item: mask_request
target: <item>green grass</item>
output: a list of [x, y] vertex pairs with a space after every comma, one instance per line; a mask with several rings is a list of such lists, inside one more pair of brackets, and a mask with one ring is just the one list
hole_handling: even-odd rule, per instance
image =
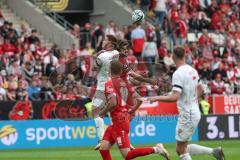
[[[97, 151], [93, 151], [91, 147], [81, 147], [77, 148], [61, 148], [55, 149], [57, 148], [45, 149], [34, 149], [12, 150], [4, 150], [0, 151], [0, 160], [101, 160], [101, 156], [100, 155]], [[239, 160], [240, 158], [240, 140], [236, 140], [232, 141], [214, 141], [208, 142], [210, 141], [201, 142], [198, 144], [211, 147], [222, 146], [224, 149], [225, 155], [227, 160]], [[169, 151], [173, 160], [177, 160], [179, 159], [176, 154], [175, 151], [175, 144], [173, 143], [167, 143], [169, 144], [165, 144], [165, 146]], [[111, 150], [112, 158], [114, 160], [121, 160], [123, 159], [120, 154], [117, 148], [113, 147]], [[163, 159], [157, 155], [151, 155], [141, 158], [137, 158], [137, 160], [158, 160]], [[192, 160], [213, 160], [215, 159], [209, 156], [196, 156], [192, 158], [194, 159]]]

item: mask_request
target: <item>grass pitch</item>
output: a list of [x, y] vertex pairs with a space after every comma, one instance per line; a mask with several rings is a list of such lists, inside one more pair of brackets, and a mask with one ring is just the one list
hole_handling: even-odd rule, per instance
[[[100, 156], [99, 152], [93, 150], [92, 147], [78, 147], [74, 148], [64, 148], [36, 149], [32, 149], [10, 150], [1, 150], [0, 153], [0, 160], [101, 160], [101, 156]], [[223, 140], [221, 141], [209, 141], [199, 142], [198, 144], [207, 146], [211, 147], [222, 146], [224, 150], [226, 158], [226, 160], [239, 160], [240, 158], [240, 140], [225, 141]], [[167, 143], [169, 144], [165, 144], [165, 146], [169, 151], [171, 155], [172, 160], [179, 160], [175, 152], [175, 144], [173, 143]], [[123, 159], [118, 150], [115, 146], [111, 149], [112, 159], [115, 160], [121, 160]], [[163, 158], [158, 155], [149, 155], [151, 156], [147, 156], [140, 158], [136, 158], [136, 160], [160, 160]], [[192, 160], [213, 160], [215, 159], [209, 156], [196, 156], [192, 158], [194, 159]]]

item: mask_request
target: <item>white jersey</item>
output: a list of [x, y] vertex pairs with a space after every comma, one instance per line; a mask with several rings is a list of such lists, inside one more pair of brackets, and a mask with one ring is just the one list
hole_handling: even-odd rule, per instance
[[172, 80], [173, 89], [171, 90], [176, 91], [177, 91], [181, 93], [181, 95], [177, 102], [178, 109], [179, 113], [179, 119], [183, 120], [183, 121], [191, 119], [200, 119], [200, 113], [198, 101], [198, 94], [197, 89], [199, 82], [199, 76], [196, 70], [190, 66], [186, 64], [186, 65], [181, 66], [174, 72]]
[[100, 69], [98, 74], [97, 77], [97, 90], [104, 91], [105, 89], [105, 82], [107, 82], [109, 78], [110, 65], [112, 60], [118, 60], [119, 54], [119, 52], [115, 50], [111, 51], [107, 51], [100, 54], [97, 58], [97, 64], [100, 65]]

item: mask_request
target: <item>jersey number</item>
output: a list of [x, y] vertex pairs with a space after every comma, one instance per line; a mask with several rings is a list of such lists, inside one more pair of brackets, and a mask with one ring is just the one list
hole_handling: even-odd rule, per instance
[[125, 106], [127, 101], [128, 95], [128, 89], [125, 87], [120, 87], [121, 101], [121, 105], [124, 106]]

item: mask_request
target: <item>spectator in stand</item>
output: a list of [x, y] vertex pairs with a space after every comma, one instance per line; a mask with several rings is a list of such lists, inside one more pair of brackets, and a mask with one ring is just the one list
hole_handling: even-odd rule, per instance
[[124, 26], [124, 30], [123, 28], [124, 34], [124, 38], [129, 41], [131, 41], [131, 37], [132, 27], [131, 25], [127, 26]]
[[114, 27], [115, 37], [118, 39], [123, 39], [124, 38], [124, 34], [123, 31], [120, 30], [119, 26], [115, 25]]
[[81, 55], [79, 54], [81, 54], [79, 49], [77, 48], [76, 44], [72, 44], [71, 50], [69, 51], [69, 55], [68, 55], [70, 60], [71, 59], [72, 59], [77, 57]]
[[36, 47], [35, 50], [35, 56], [33, 57], [36, 57], [38, 59], [39, 58], [43, 60], [48, 54], [49, 52], [45, 45], [44, 46], [43, 42], [39, 42], [37, 46], [34, 47]]
[[40, 90], [41, 90], [39, 86], [38, 86], [36, 81], [31, 81], [31, 85], [28, 87], [27, 91], [29, 96], [29, 100], [33, 101], [40, 100]]
[[6, 96], [7, 98], [7, 100], [12, 101], [16, 101], [17, 99], [16, 100], [17, 96], [16, 94], [17, 84], [16, 86], [14, 82], [9, 82], [8, 84], [8, 88]]
[[161, 45], [158, 49], [159, 57], [160, 60], [163, 60], [166, 55], [167, 55], [168, 51], [167, 44], [166, 40], [162, 40]]
[[87, 42], [91, 42], [92, 40], [92, 27], [90, 23], [85, 23], [83, 30], [80, 32], [82, 32], [80, 40], [80, 47], [83, 48], [85, 47]]
[[67, 75], [67, 79], [64, 84], [65, 85], [70, 85], [74, 86], [76, 83], [75, 78], [73, 74], [69, 74]]
[[211, 38], [214, 45], [218, 47], [223, 47], [225, 44], [225, 39], [224, 35], [220, 32], [221, 31], [217, 29], [215, 32], [214, 34], [213, 32], [212, 38]]
[[220, 75], [219, 73], [215, 75], [215, 79], [211, 82], [210, 87], [211, 85], [211, 94], [224, 94], [225, 90], [226, 90], [225, 88], [225, 84], [223, 80], [222, 81], [221, 73]]
[[17, 48], [13, 45], [15, 44], [10, 43], [10, 39], [5, 39], [3, 46], [2, 44], [2, 49], [3, 53], [5, 53], [7, 57], [9, 57], [13, 58], [16, 52], [17, 52]]
[[66, 94], [63, 95], [63, 99], [66, 100], [75, 100], [76, 98], [76, 96], [74, 92], [73, 91], [73, 87], [74, 86], [70, 85], [68, 86], [67, 87]]
[[103, 27], [101, 24], [98, 24], [95, 29], [93, 36], [93, 42], [92, 40], [93, 44], [94, 49], [95, 47], [96, 52], [98, 52], [102, 50], [102, 43], [104, 38], [104, 34]]
[[53, 90], [50, 86], [49, 81], [43, 81], [43, 84], [41, 88], [41, 92], [40, 97], [41, 95], [41, 100], [55, 100], [55, 95]]
[[31, 35], [28, 39], [28, 43], [31, 45], [32, 44], [39, 43], [40, 41], [39, 36], [38, 38], [37, 30], [33, 29]]
[[220, 63], [219, 67], [217, 69], [213, 70], [212, 75], [212, 79], [216, 78], [217, 74], [220, 74], [222, 79], [225, 81], [227, 81], [227, 75], [225, 70], [224, 65], [223, 63]]
[[71, 32], [72, 35], [77, 38], [80, 38], [81, 33], [80, 35], [81, 32], [79, 31], [81, 30], [79, 25], [78, 24], [74, 24], [73, 26], [73, 30]]
[[0, 28], [0, 33], [3, 38], [6, 39], [8, 38], [8, 35], [9, 23], [8, 21], [4, 21], [3, 27], [2, 25]]
[[131, 35], [131, 39], [133, 44], [132, 48], [134, 56], [137, 56], [135, 57], [140, 58], [142, 53], [144, 43], [146, 38], [145, 31], [141, 28], [141, 24], [138, 22], [137, 21], [134, 25], [135, 27], [132, 31]]
[[54, 56], [58, 58], [59, 60], [61, 53], [61, 52], [57, 44], [53, 44], [50, 50], [50, 52], [52, 52]]
[[[35, 58], [31, 51], [27, 50], [27, 51], [23, 53], [23, 63], [32, 62], [36, 61], [35, 60]], [[37, 59], [40, 59], [40, 57], [37, 57]]]
[[63, 100], [63, 96], [62, 89], [61, 85], [56, 85], [54, 88], [54, 93], [56, 96], [56, 100]]
[[182, 16], [181, 18], [176, 21], [177, 22], [176, 31], [176, 38], [177, 36], [176, 42], [178, 45], [182, 45], [186, 43], [187, 39], [188, 27], [184, 19], [183, 18]]
[[154, 10], [156, 18], [155, 19], [155, 25], [161, 24], [159, 25], [163, 26], [165, 16], [166, 16], [167, 9], [166, 2], [167, 4], [167, 0], [153, 0], [156, 1], [155, 4]]
[[29, 100], [28, 99], [28, 95], [27, 88], [25, 87], [27, 87], [24, 83], [23, 81], [19, 81], [17, 90], [16, 91], [16, 100], [25, 101]]
[[202, 80], [211, 80], [212, 75], [211, 77], [212, 70], [211, 72], [211, 70], [208, 62], [206, 62], [203, 64], [203, 68], [199, 70], [198, 71], [199, 75]]
[[106, 28], [105, 32], [105, 36], [108, 35], [114, 35], [115, 36], [114, 28], [115, 24], [113, 20], [110, 20], [107, 27]]
[[155, 27], [156, 41], [157, 47], [158, 49], [161, 45], [161, 28], [160, 24]]
[[44, 72], [48, 77], [56, 68], [57, 65], [58, 67], [58, 61], [57, 57], [54, 56], [52, 52], [48, 52], [50, 53], [46, 56], [45, 57], [43, 61], [44, 65]]
[[94, 50], [91, 46], [91, 43], [89, 42], [87, 42], [84, 48], [82, 48], [84, 49], [80, 51], [80, 56], [89, 56], [94, 55]]
[[169, 51], [168, 51], [166, 56], [164, 57], [163, 61], [166, 66], [167, 70], [171, 70], [169, 69], [172, 68], [174, 66], [174, 62], [172, 58], [172, 53]]
[[147, 43], [146, 41], [144, 44], [142, 54], [142, 58], [143, 58], [147, 65], [148, 71], [149, 71], [148, 74], [149, 77], [152, 77], [155, 71], [154, 70], [155, 63], [158, 63], [159, 59], [159, 56], [156, 44], [153, 40], [153, 37], [148, 37]]
[[25, 63], [25, 64], [23, 68], [23, 73], [26, 78], [27, 82], [30, 83], [33, 75], [34, 75], [34, 68], [30, 62], [29, 62]]
[[8, 73], [8, 75], [13, 75], [17, 77], [18, 76], [22, 75], [23, 74], [23, 70], [21, 66], [19, 64], [20, 62], [16, 59], [14, 59], [9, 67], [7, 71]]
[[211, 29], [215, 29], [214, 30], [222, 28], [221, 27], [221, 19], [223, 16], [222, 12], [218, 9], [215, 9], [214, 7], [213, 13], [211, 19]]
[[156, 41], [156, 35], [154, 27], [149, 23], [148, 22], [145, 29], [146, 37], [147, 40], [151, 38], [152, 39], [154, 40], [152, 41]]
[[227, 71], [226, 70], [227, 78], [228, 82], [233, 81], [233, 83], [236, 77], [235, 76], [234, 68], [232, 64], [228, 64]]
[[36, 62], [34, 66], [34, 72], [40, 75], [41, 77], [43, 74], [43, 64], [41, 59], [36, 59]]
[[[211, 70], [213, 71], [219, 68], [220, 64], [222, 63], [220, 58], [219, 57], [215, 57], [212, 63]], [[213, 80], [213, 77], [212, 78]]]

